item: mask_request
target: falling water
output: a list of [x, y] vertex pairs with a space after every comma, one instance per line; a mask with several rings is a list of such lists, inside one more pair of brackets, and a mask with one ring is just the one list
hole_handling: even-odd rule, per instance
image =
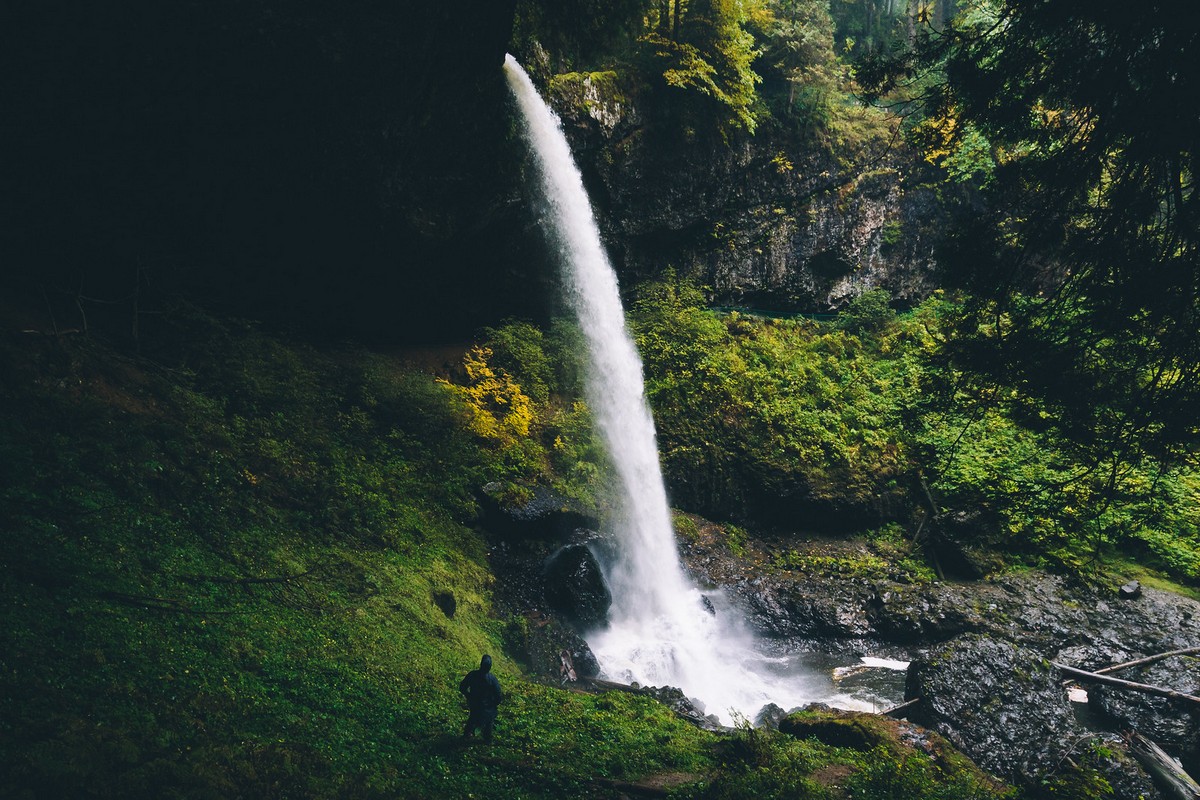
[[607, 677], [628, 682], [678, 686], [728, 723], [734, 711], [750, 717], [768, 701], [789, 708], [821, 695], [804, 676], [778, 666], [784, 659], [764, 657], [720, 596], [715, 597], [718, 614], [707, 608], [700, 592], [685, 576], [677, 554], [668, 503], [658, 459], [655, 429], [645, 396], [641, 362], [625, 324], [616, 276], [607, 258], [583, 183], [556, 115], [545, 105], [522, 67], [509, 54], [504, 72], [524, 118], [525, 132], [540, 173], [552, 237], [560, 253], [568, 297], [587, 342], [586, 396], [616, 473], [619, 489], [612, 522], [619, 544], [615, 562], [607, 570], [613, 598], [609, 627], [588, 639]]

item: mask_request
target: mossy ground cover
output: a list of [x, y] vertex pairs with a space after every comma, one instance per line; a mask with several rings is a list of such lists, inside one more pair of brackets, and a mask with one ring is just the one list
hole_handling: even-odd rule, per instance
[[[944, 358], [949, 319], [959, 312], [957, 302], [940, 293], [902, 315], [890, 308], [885, 291], [867, 292], [834, 319], [824, 322], [712, 312], [697, 287], [670, 280], [643, 286], [630, 318], [647, 370], [647, 395], [654, 409], [664, 469], [674, 500], [689, 512], [804, 536], [813, 530], [836, 535], [868, 533], [881, 564], [828, 564], [829, 568], [887, 572], [897, 560], [915, 577], [930, 574], [920, 550], [972, 551], [987, 567], [1033, 565], [1089, 579], [1106, 579], [1133, 559], [1141, 573], [1193, 587], [1200, 585], [1200, 519], [1196, 497], [1200, 474], [1192, 464], [1165, 464], [1146, 457], [1119, 463], [1094, 457], [1057, 429], [1054, 413], [1014, 386], [975, 387]], [[803, 566], [803, 555], [777, 557], [780, 566]], [[910, 546], [920, 530], [922, 548]]]
[[[2, 793], [35, 796], [469, 796], [556, 796], [600, 776], [636, 777], [649, 771], [698, 767], [700, 734], [647, 700], [574, 695], [526, 682], [503, 653], [502, 622], [492, 616], [485, 542], [472, 527], [472, 486], [504, 467], [471, 435], [455, 395], [429, 378], [363, 353], [322, 353], [196, 314], [167, 332], [146, 358], [132, 358], [83, 339], [6, 338], [3, 347], [3, 619]], [[493, 652], [509, 692], [499, 741], [487, 754], [459, 747], [458, 680], [483, 652]], [[453, 617], [434, 602], [435, 592], [454, 595]]]
[[[355, 350], [320, 350], [257, 331], [253, 326], [178, 309], [144, 334], [139, 356], [81, 338], [6, 334], [0, 342], [0, 796], [47, 797], [615, 797], [619, 783], [672, 775], [673, 790], [689, 797], [731, 797], [768, 788], [777, 795], [843, 796], [810, 776], [821, 768], [841, 764], [843, 777], [861, 772], [865, 763], [826, 745], [742, 732], [770, 744], [750, 749], [677, 720], [663, 705], [629, 694], [577, 694], [526, 679], [504, 648], [505, 620], [495, 618], [485, 540], [475, 528], [474, 488], [487, 481], [553, 467], [557, 457], [538, 445], [497, 442], [474, 433], [462, 393], [396, 361]], [[496, 743], [463, 747], [457, 680], [490, 651], [507, 692]], [[534, 429], [551, 449], [569, 426]]]

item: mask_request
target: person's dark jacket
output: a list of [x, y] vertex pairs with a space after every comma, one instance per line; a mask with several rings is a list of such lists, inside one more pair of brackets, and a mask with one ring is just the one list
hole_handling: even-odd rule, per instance
[[491, 672], [491, 659], [485, 657], [481, 663], [481, 667], [468, 673], [460, 683], [459, 691], [466, 696], [468, 707], [472, 712], [482, 712], [494, 714], [498, 706], [503, 700], [503, 696], [498, 679]]

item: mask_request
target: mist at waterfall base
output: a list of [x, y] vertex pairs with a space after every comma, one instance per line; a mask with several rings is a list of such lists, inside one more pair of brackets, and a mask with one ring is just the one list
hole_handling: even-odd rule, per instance
[[737, 614], [719, 594], [706, 597], [685, 576], [676, 549], [670, 511], [659, 463], [654, 425], [645, 396], [641, 362], [627, 329], [615, 274], [606, 255], [585, 188], [557, 116], [547, 107], [519, 63], [509, 54], [504, 67], [507, 80], [521, 112], [526, 137], [540, 175], [549, 234], [560, 256], [566, 294], [587, 342], [586, 397], [613, 466], [618, 487], [610, 520], [617, 546], [605, 567], [613, 598], [608, 627], [587, 638], [606, 677], [619, 681], [680, 688], [727, 724], [733, 721], [735, 713], [751, 719], [763, 705], [773, 702], [786, 709], [818, 699], [846, 707], [869, 707], [869, 703], [839, 694], [790, 654], [769, 655], [745, 628]]

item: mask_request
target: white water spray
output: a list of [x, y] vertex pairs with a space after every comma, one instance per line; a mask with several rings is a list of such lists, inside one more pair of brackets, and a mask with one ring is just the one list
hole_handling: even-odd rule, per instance
[[669, 507], [659, 464], [654, 425], [644, 393], [641, 361], [626, 327], [616, 276], [607, 258], [583, 183], [556, 115], [544, 103], [519, 63], [509, 54], [505, 64], [506, 77], [524, 118], [526, 134], [540, 172], [553, 240], [559, 248], [569, 302], [577, 316], [587, 343], [586, 395], [615, 471], [620, 489], [612, 521], [620, 548], [608, 576], [613, 595], [609, 627], [588, 639], [607, 677], [650, 685], [677, 685], [728, 723], [734, 711], [751, 718], [767, 701], [789, 708], [825, 695], [795, 670], [771, 666], [782, 660], [763, 657], [719, 596], [717, 615], [706, 609], [701, 594], [685, 577], [676, 549]]

